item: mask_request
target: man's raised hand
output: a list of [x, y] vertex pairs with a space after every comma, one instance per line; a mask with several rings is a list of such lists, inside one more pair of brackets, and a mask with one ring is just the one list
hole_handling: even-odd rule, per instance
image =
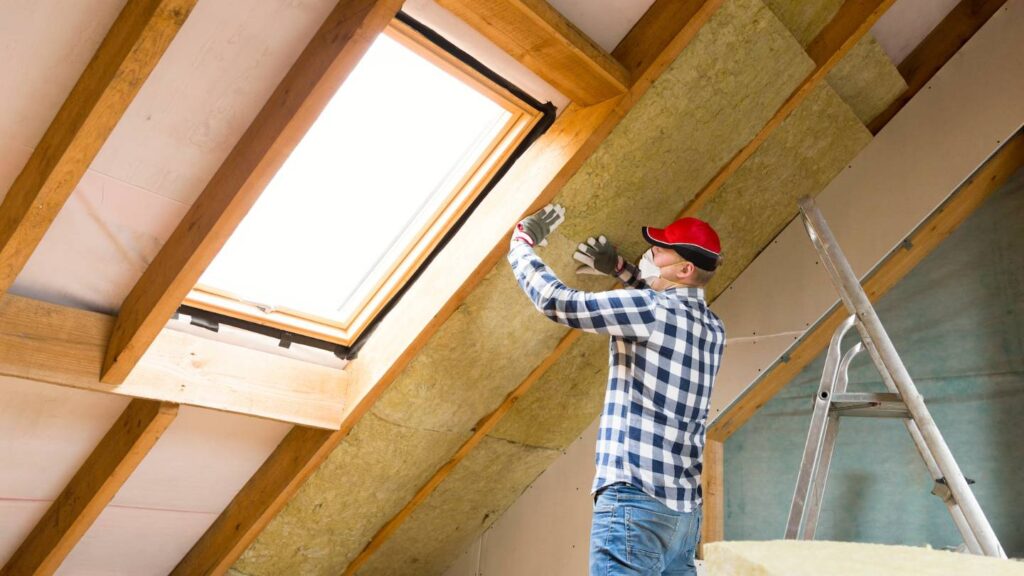
[[597, 238], [591, 237], [584, 243], [579, 244], [573, 256], [574, 259], [582, 264], [576, 269], [576, 274], [601, 274], [615, 277], [621, 271], [622, 263], [615, 247], [602, 235]]
[[517, 241], [525, 242], [531, 246], [547, 246], [547, 237], [565, 220], [565, 209], [559, 204], [549, 204], [544, 208], [520, 221], [516, 227], [512, 238], [513, 244]]

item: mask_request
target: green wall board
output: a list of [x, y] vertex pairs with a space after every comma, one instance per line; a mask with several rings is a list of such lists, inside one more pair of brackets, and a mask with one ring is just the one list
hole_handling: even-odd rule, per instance
[[[1024, 411], [1024, 173], [1023, 169], [877, 304], [879, 314], [965, 475], [976, 480], [975, 493], [1009, 556], [1024, 557], [1024, 507], [1017, 494], [1024, 483], [1024, 443], [1020, 442], [1021, 415]], [[961, 542], [943, 503], [929, 493], [932, 482], [900, 422], [847, 419], [842, 422], [819, 525], [818, 538], [910, 545], [955, 546]], [[725, 443], [726, 537], [731, 540], [779, 539], [783, 533], [823, 360], [819, 357]], [[860, 357], [851, 371], [851, 391], [880, 391], [884, 389], [870, 361]]]

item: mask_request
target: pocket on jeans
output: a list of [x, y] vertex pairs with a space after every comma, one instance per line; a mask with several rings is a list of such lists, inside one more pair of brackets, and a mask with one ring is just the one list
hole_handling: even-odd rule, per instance
[[657, 567], [662, 561], [664, 554], [668, 551], [678, 520], [676, 516], [657, 512], [636, 506], [626, 506], [625, 511], [626, 537], [627, 549], [631, 563], [637, 563], [639, 567], [650, 568]]

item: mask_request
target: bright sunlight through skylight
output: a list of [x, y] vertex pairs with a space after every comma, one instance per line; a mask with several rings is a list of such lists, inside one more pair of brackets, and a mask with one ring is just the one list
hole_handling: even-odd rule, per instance
[[512, 115], [505, 108], [390, 37], [380, 36], [270, 183], [252, 209], [200, 280], [200, 284], [262, 307], [289, 309], [339, 322], [347, 319], [399, 256], [470, 171]]

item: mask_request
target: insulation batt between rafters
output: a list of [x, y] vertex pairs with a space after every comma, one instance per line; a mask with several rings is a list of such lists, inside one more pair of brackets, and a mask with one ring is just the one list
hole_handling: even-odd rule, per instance
[[[235, 564], [236, 573], [253, 576], [288, 573], [338, 574], [471, 435], [474, 427], [552, 351], [567, 331], [538, 315], [520, 291], [503, 259], [494, 267], [352, 432]], [[728, 0], [554, 199], [566, 206], [568, 219], [541, 253], [564, 280], [583, 288], [608, 287], [607, 281], [574, 278], [571, 252], [577, 241], [602, 232], [619, 244], [626, 256], [635, 257], [645, 248], [638, 227], [668, 223], [734, 153], [747, 143], [815, 66], [785, 24], [759, 0]], [[463, 546], [470, 544], [599, 413], [607, 366], [604, 338], [584, 336], [570, 348], [478, 446], [360, 570], [360, 574], [438, 574]], [[702, 212], [724, 235], [727, 263], [709, 296], [723, 289], [797, 212], [791, 197], [819, 192], [871, 139], [854, 109], [824, 84], [752, 156]], [[876, 51], [873, 56], [852, 61], [847, 75], [857, 79], [888, 76], [893, 65]]]

